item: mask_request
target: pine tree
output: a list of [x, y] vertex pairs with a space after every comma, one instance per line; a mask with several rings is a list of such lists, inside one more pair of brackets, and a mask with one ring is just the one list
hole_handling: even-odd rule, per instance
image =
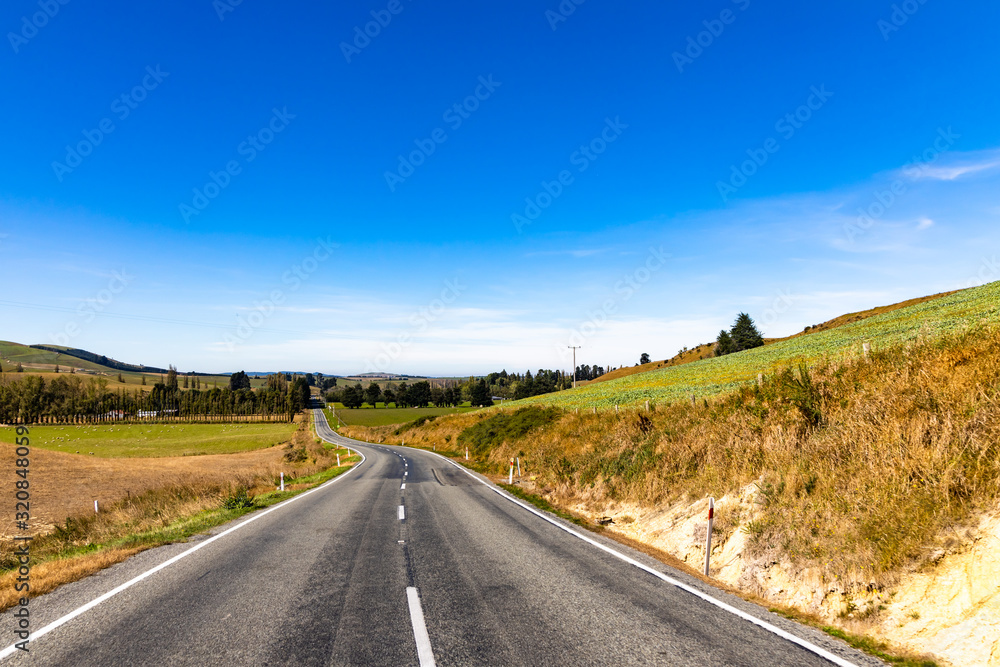
[[733, 346], [735, 351], [741, 351], [760, 347], [764, 345], [763, 337], [750, 316], [745, 313], [740, 313], [735, 322], [731, 331]]
[[715, 345], [715, 356], [720, 357], [731, 353], [734, 351], [732, 338], [729, 332], [725, 330], [720, 331], [720, 332]]
[[168, 372], [166, 382], [167, 389], [173, 391], [177, 391], [178, 387], [177, 370], [172, 364], [168, 366]]
[[19, 361], [16, 366], [15, 371], [17, 373], [23, 373], [23, 367], [22, 365]]

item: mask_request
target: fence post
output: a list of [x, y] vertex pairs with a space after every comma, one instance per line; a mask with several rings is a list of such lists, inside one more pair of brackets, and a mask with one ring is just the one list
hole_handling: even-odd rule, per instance
[[709, 508], [707, 530], [706, 539], [705, 554], [704, 573], [707, 578], [709, 576], [710, 568], [712, 535], [714, 520], [714, 497], [709, 497]]

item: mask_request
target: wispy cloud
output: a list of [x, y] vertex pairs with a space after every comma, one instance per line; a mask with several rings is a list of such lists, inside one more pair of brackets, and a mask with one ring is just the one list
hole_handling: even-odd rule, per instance
[[925, 179], [944, 181], [955, 181], [969, 175], [991, 170], [1000, 167], [1000, 150], [989, 150], [963, 153], [951, 153], [943, 154], [935, 163], [922, 165], [917, 169], [903, 169], [904, 173], [909, 177], [916, 180]]

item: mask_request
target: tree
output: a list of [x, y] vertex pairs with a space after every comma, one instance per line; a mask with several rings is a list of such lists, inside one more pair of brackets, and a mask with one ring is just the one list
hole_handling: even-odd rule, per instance
[[16, 365], [15, 372], [18, 373], [23, 373], [23, 367], [20, 361]]
[[58, 374], [60, 372], [60, 368], [58, 364], [56, 364], [54, 368], [54, 372]]
[[731, 331], [731, 335], [734, 345], [735, 351], [741, 351], [763, 346], [764, 344], [763, 337], [750, 316], [745, 313], [740, 313]]
[[474, 383], [471, 389], [471, 402], [474, 407], [486, 407], [494, 405], [484, 378], [475, 383]]
[[388, 409], [389, 403], [396, 403], [396, 397], [394, 392], [391, 388], [387, 388], [382, 394], [384, 404]]
[[141, 380], [141, 384], [142, 386], [146, 386], [147, 384], [145, 375], [143, 375]]
[[650, 358], [648, 354], [649, 353], [642, 353], [640, 359], [640, 364], [643, 365], [650, 363]]
[[175, 393], [178, 389], [177, 370], [172, 364], [168, 366], [168, 371], [166, 383], [167, 389]]
[[360, 408], [364, 401], [363, 391], [360, 383], [356, 384], [358, 385], [345, 387], [341, 396], [341, 401], [345, 408], [353, 409], [356, 408]]
[[730, 354], [734, 351], [732, 338], [729, 332], [723, 329], [718, 335], [715, 347], [715, 356], [720, 357]]
[[426, 407], [431, 401], [431, 394], [430, 383], [427, 381], [420, 381], [412, 385], [409, 392], [409, 400], [410, 404], [416, 407]]
[[229, 388], [234, 391], [241, 389], [251, 389], [250, 379], [244, 371], [240, 371], [231, 375], [229, 381]]
[[748, 314], [740, 312], [730, 332], [722, 330], [717, 338], [714, 355], [719, 356], [763, 346], [764, 344], [763, 337]]
[[365, 396], [367, 401], [373, 408], [377, 408], [377, 403], [382, 394], [381, 387], [373, 380], [365, 391]]

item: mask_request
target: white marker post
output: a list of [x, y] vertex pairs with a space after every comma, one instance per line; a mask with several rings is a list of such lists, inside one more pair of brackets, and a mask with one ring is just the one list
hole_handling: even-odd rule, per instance
[[96, 499], [94, 502], [95, 514], [98, 513], [99, 513], [99, 509], [98, 502]]
[[708, 522], [707, 526], [705, 562], [704, 567], [704, 574], [707, 578], [709, 576], [710, 568], [711, 548], [713, 527], [714, 521], [714, 498], [710, 497], [709, 500], [709, 507]]
[[512, 486], [513, 480], [513, 476], [515, 459], [513, 457], [510, 460], [509, 479], [508, 484]]
[[465, 458], [467, 461], [469, 458], [469, 452], [468, 447], [466, 447]]
[[337, 456], [337, 467], [341, 467], [340, 455], [338, 451]]
[[280, 475], [280, 491], [284, 491], [285, 490], [284, 477], [283, 472], [281, 472]]
[[516, 460], [517, 462], [517, 470], [518, 478], [520, 479], [522, 475], [521, 471], [520, 460], [518, 456]]

